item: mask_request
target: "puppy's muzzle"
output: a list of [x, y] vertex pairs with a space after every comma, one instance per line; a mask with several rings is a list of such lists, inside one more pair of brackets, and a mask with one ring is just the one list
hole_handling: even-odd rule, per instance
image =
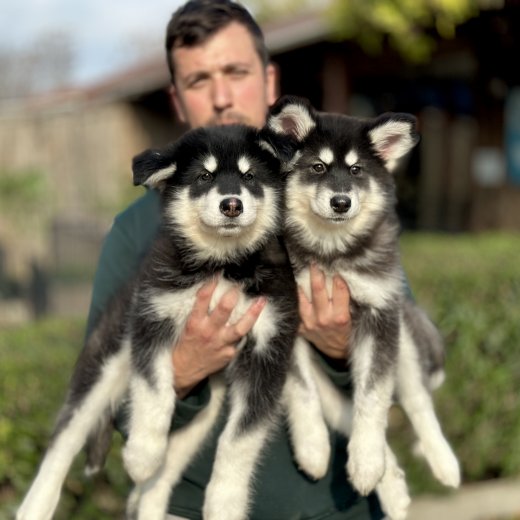
[[241, 200], [235, 197], [231, 197], [225, 199], [221, 201], [219, 208], [221, 213], [227, 217], [234, 218], [239, 216], [243, 211], [243, 205]]
[[336, 195], [330, 199], [330, 205], [335, 213], [347, 213], [351, 207], [351, 200], [348, 196], [344, 195]]

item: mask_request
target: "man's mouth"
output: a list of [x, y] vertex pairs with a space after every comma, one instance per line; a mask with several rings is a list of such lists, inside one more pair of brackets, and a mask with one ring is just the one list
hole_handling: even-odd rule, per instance
[[228, 113], [216, 116], [211, 119], [210, 124], [215, 125], [221, 125], [244, 124], [248, 124], [248, 118], [242, 114], [235, 112], [231, 112], [233, 113]]

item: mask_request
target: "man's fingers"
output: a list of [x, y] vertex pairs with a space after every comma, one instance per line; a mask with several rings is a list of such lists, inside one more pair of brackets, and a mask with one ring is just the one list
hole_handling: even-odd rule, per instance
[[314, 321], [314, 311], [312, 303], [310, 302], [305, 293], [299, 286], [298, 288], [298, 294], [299, 310], [300, 318], [303, 324], [307, 324], [308, 325], [311, 320]]
[[210, 322], [213, 326], [218, 327], [225, 325], [228, 321], [238, 301], [239, 296], [239, 292], [237, 288], [234, 287], [230, 289], [223, 295], [210, 315]]
[[323, 272], [319, 268], [312, 264], [310, 268], [311, 284], [311, 290], [312, 294], [311, 299], [315, 312], [318, 317], [325, 312], [328, 312], [329, 303], [329, 297], [326, 285], [326, 278]]
[[348, 323], [350, 319], [350, 295], [348, 286], [344, 280], [336, 274], [333, 279], [332, 300], [332, 305], [335, 323], [340, 324]]
[[255, 300], [250, 306], [244, 315], [236, 322], [232, 328], [234, 333], [239, 338], [241, 338], [249, 332], [256, 322], [260, 314], [267, 303], [267, 299], [264, 297], [260, 297]]
[[215, 289], [218, 283], [218, 278], [214, 277], [211, 281], [204, 283], [197, 292], [195, 302], [191, 313], [191, 317], [196, 320], [204, 319], [208, 315], [211, 299]]

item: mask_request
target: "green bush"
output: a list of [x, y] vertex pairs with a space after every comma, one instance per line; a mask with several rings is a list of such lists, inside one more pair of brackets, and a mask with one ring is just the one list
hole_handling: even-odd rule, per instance
[[[407, 234], [402, 237], [402, 257], [414, 296], [428, 311], [447, 339], [447, 381], [435, 395], [437, 410], [445, 432], [461, 460], [465, 482], [520, 474], [520, 262], [520, 235], [441, 235]], [[84, 322], [49, 320], [27, 326], [0, 331], [0, 499], [2, 505], [1, 519], [9, 518], [32, 480], [48, 439], [82, 341]], [[120, 438], [115, 435], [115, 444], [104, 472], [92, 482], [82, 477], [82, 458], [76, 461], [65, 486], [57, 518], [86, 520], [121, 517], [129, 485], [120, 464]], [[413, 435], [405, 417], [397, 411], [391, 423], [390, 435], [413, 493], [440, 490], [423, 461], [412, 457]]]
[[[58, 410], [63, 401], [72, 369], [82, 344], [85, 324], [81, 321], [47, 320], [22, 327], [0, 330], [0, 504], [0, 520], [12, 518], [14, 511], [31, 483], [48, 442]], [[114, 435], [114, 446], [104, 471], [91, 480], [83, 476], [83, 457], [78, 457], [65, 484], [60, 505], [55, 517], [59, 520], [81, 519], [86, 520], [123, 518], [124, 498], [128, 494], [129, 484], [120, 462], [120, 435]]]
[[[401, 239], [402, 257], [412, 290], [418, 302], [427, 309], [445, 337], [447, 354], [445, 384], [435, 393], [436, 407], [444, 430], [462, 463], [464, 482], [474, 481], [520, 474], [520, 235], [507, 234], [460, 235], [406, 234]], [[422, 461], [414, 460], [410, 455], [413, 436], [401, 415], [396, 428], [391, 428], [391, 435], [407, 473], [411, 489], [416, 493], [439, 490]]]

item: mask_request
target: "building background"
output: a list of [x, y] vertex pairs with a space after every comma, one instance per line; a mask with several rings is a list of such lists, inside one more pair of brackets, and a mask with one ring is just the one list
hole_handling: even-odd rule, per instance
[[[387, 47], [381, 55], [368, 57], [355, 43], [335, 40], [326, 21], [317, 14], [308, 13], [264, 26], [266, 39], [280, 76], [280, 93], [305, 96], [319, 109], [359, 115], [373, 115], [386, 111], [408, 111], [418, 116], [422, 140], [398, 175], [400, 214], [404, 229], [458, 232], [480, 232], [490, 230], [520, 230], [520, 68], [515, 65], [520, 51], [520, 3], [512, 1], [500, 9], [484, 11], [458, 28], [454, 39], [442, 40], [429, 63], [413, 66]], [[169, 79], [163, 55], [159, 56], [83, 90], [53, 92], [21, 102], [0, 105], [0, 170], [5, 182], [24, 183], [27, 193], [3, 200], [0, 210], [0, 289], [5, 299], [41, 289], [46, 295], [42, 306], [55, 312], [85, 312], [91, 280], [102, 240], [115, 214], [143, 192], [131, 184], [130, 158], [149, 146], [159, 146], [177, 137], [184, 130], [171, 111], [167, 92]]]

